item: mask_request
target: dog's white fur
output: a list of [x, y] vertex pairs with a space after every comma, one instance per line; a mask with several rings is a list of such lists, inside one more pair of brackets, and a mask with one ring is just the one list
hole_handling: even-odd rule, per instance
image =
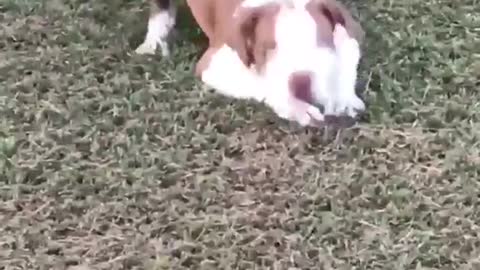
[[[304, 6], [310, 0], [246, 0], [241, 4], [246, 7], [256, 7], [269, 3], [287, 3], [294, 5], [293, 9], [282, 6], [276, 21], [275, 28], [276, 49], [270, 54], [263, 73], [258, 73], [252, 68], [246, 67], [233, 49], [226, 45], [220, 48], [212, 57], [209, 65], [202, 73], [201, 78], [204, 83], [224, 95], [241, 99], [253, 99], [260, 102], [264, 102], [273, 109], [276, 114], [282, 118], [295, 121], [303, 125], [307, 125], [315, 121], [324, 121], [324, 116], [317, 107], [294, 98], [289, 90], [288, 81], [290, 74], [297, 71], [307, 71], [313, 74], [313, 84], [312, 89], [315, 103], [323, 105], [325, 115], [347, 115], [353, 117], [365, 109], [364, 102], [355, 94], [355, 87], [357, 75], [357, 68], [360, 57], [360, 48], [357, 40], [349, 36], [345, 28], [341, 25], [337, 24], [334, 29], [334, 39], [335, 51], [327, 47], [318, 47], [316, 37], [316, 23]], [[154, 44], [159, 44], [164, 55], [168, 55], [168, 49], [165, 50], [166, 36], [171, 29], [174, 17], [169, 13], [158, 15], [150, 20], [148, 32], [144, 43], [137, 49], [138, 53], [151, 52], [155, 50]]]
[[147, 32], [143, 43], [136, 49], [136, 53], [141, 54], [154, 54], [159, 46], [161, 54], [164, 58], [170, 56], [170, 52], [167, 40], [169, 35], [173, 28], [175, 24], [177, 11], [175, 5], [171, 5], [170, 10], [162, 10], [158, 13], [150, 17], [148, 21]]

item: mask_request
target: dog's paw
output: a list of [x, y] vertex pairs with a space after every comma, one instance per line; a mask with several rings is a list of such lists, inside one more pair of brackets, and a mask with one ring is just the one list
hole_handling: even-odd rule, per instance
[[152, 55], [156, 53], [157, 47], [160, 47], [160, 51], [162, 56], [167, 58], [170, 54], [170, 53], [167, 42], [162, 40], [158, 41], [146, 40], [140, 46], [139, 45], [135, 51], [137, 54], [144, 55]]
[[329, 102], [325, 108], [325, 115], [344, 116], [348, 116], [354, 118], [359, 114], [365, 112], [365, 105], [363, 101], [355, 94], [344, 96], [340, 96], [336, 99]]
[[146, 54], [155, 54], [156, 52], [157, 44], [154, 42], [145, 42], [136, 48], [135, 53], [143, 55]]
[[302, 126], [308, 126], [317, 127], [321, 126], [324, 121], [324, 116], [318, 108], [312, 105], [307, 105], [307, 106], [301, 109], [299, 109], [295, 110], [293, 115], [292, 118]]

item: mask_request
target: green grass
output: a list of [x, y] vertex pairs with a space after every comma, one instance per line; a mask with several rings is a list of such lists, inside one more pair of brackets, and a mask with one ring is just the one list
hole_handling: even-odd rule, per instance
[[368, 83], [364, 96], [369, 110], [359, 126], [342, 132], [342, 136], [335, 140], [335, 134], [324, 136], [323, 130], [301, 129], [278, 119], [266, 106], [246, 101], [235, 101], [204, 90], [192, 74], [192, 68], [202, 49], [195, 42], [201, 39], [190, 20], [183, 16], [171, 59], [165, 60], [158, 56], [139, 56], [131, 53], [142, 40], [146, 24], [147, 4], [139, 1], [29, 0], [1, 0], [0, 9], [0, 269], [386, 269], [480, 269], [480, 104], [479, 100], [480, 62], [480, 3], [475, 0], [358, 0], [348, 4], [364, 26], [368, 36], [359, 76]]

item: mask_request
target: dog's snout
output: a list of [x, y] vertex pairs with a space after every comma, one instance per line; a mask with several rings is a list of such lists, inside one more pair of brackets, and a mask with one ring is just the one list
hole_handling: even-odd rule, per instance
[[311, 104], [313, 100], [312, 93], [312, 78], [310, 73], [308, 72], [295, 72], [290, 75], [289, 80], [289, 88], [293, 96], [298, 99], [307, 103]]

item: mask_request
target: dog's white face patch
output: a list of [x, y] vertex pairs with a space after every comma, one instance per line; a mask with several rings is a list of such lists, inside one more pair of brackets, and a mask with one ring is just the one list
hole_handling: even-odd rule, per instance
[[260, 75], [253, 68], [248, 68], [243, 64], [234, 50], [228, 46], [224, 45], [211, 56], [208, 67], [202, 71], [201, 76], [202, 81], [207, 85], [223, 95], [239, 99], [252, 99], [259, 102], [265, 102], [279, 117], [297, 122], [304, 126], [311, 124], [313, 125], [315, 121], [323, 121], [323, 115], [318, 108], [310, 104], [293, 99], [287, 91], [279, 91], [279, 89], [271, 88], [271, 84], [264, 76]]
[[[356, 116], [358, 112], [365, 109], [364, 103], [355, 93], [355, 88], [358, 62], [360, 57], [360, 51], [358, 42], [348, 35], [343, 25], [335, 24], [333, 32], [333, 47], [318, 45], [318, 27], [331, 27], [329, 26], [319, 26], [306, 7], [310, 0], [297, 0], [291, 5], [282, 5], [279, 13], [276, 18], [274, 29], [276, 48], [269, 53], [262, 76], [271, 91], [279, 94], [267, 95], [267, 99], [271, 99], [271, 104], [282, 104], [286, 103], [285, 99], [292, 99], [289, 81], [294, 74], [310, 74], [311, 84], [310, 89], [314, 103], [322, 105], [325, 109], [325, 114], [340, 115], [345, 114], [352, 117]], [[283, 106], [282, 110], [294, 110], [295, 106]]]

